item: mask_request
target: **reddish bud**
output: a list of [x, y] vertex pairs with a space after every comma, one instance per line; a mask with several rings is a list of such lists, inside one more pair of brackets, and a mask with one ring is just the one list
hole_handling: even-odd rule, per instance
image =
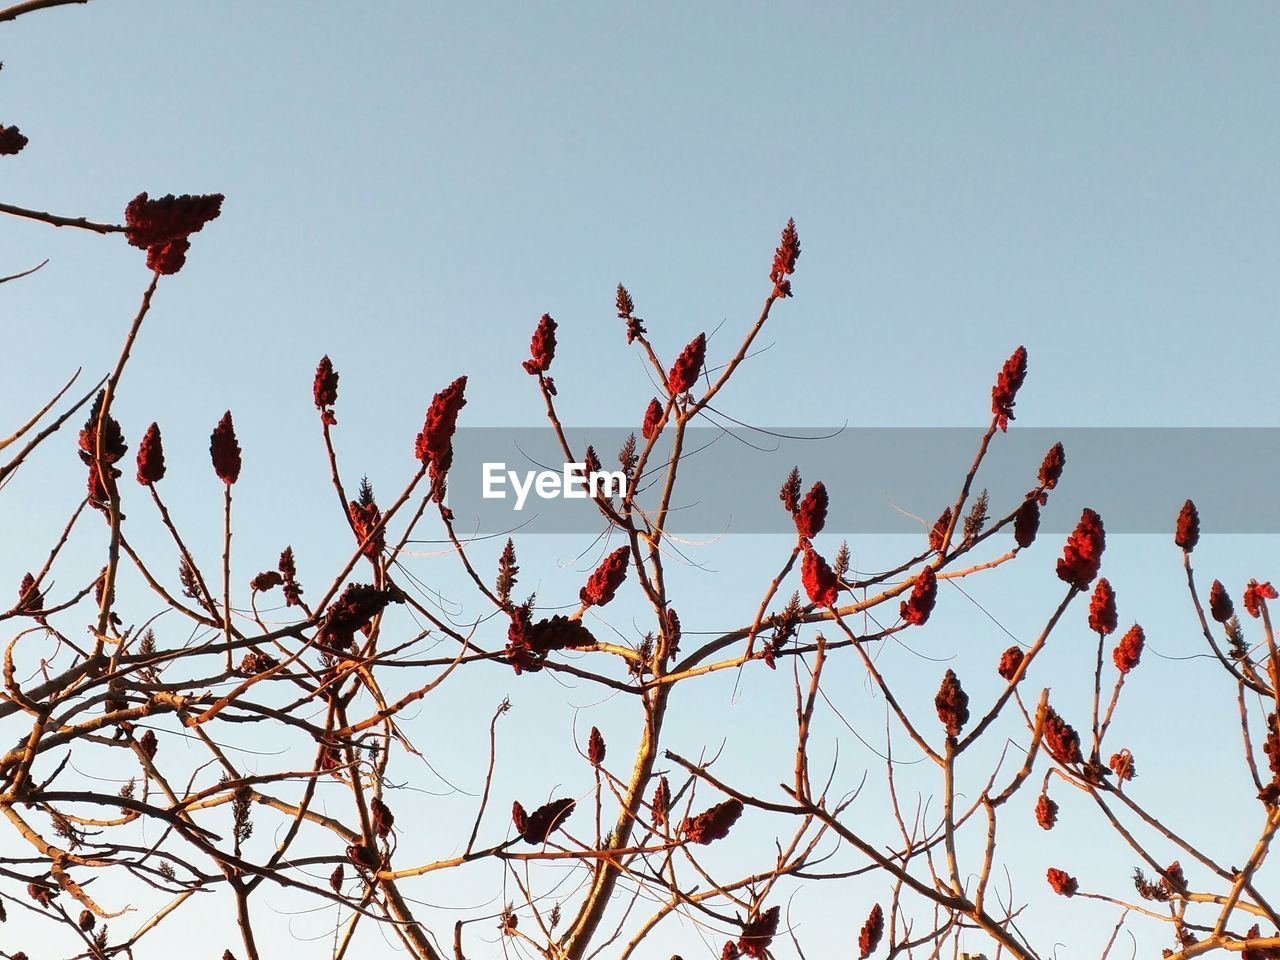
[[1001, 431], [1006, 431], [1009, 420], [1014, 419], [1013, 409], [1017, 392], [1024, 383], [1027, 371], [1027, 350], [1020, 345], [1005, 363], [992, 390], [992, 411], [996, 418], [997, 425]]
[[701, 333], [686, 346], [672, 366], [667, 376], [667, 388], [672, 395], [678, 395], [687, 392], [695, 383], [705, 361], [706, 345], [706, 335]]
[[681, 826], [681, 832], [688, 841], [705, 845], [724, 838], [743, 812], [743, 804], [739, 799], [733, 798], [716, 805], [693, 817], [686, 817]]
[[1105, 534], [1101, 517], [1093, 509], [1085, 508], [1076, 529], [1069, 537], [1062, 556], [1057, 565], [1057, 574], [1060, 579], [1081, 590], [1087, 589], [1097, 575], [1105, 545]]
[[8, 126], [0, 125], [0, 155], [16, 155], [26, 146], [29, 141], [27, 137], [20, 132], [18, 127], [12, 125]]
[[937, 593], [937, 583], [936, 574], [933, 567], [927, 565], [917, 577], [910, 596], [900, 604], [900, 616], [908, 623], [914, 625], [922, 625], [926, 623], [935, 605]]
[[553, 361], [556, 347], [556, 323], [550, 315], [543, 313], [531, 339], [529, 360], [524, 361], [523, 366], [526, 372], [532, 375], [544, 374], [548, 371]]
[[1039, 826], [1047, 831], [1052, 829], [1056, 824], [1059, 807], [1057, 803], [1051, 799], [1043, 792], [1038, 799], [1035, 811], [1036, 820]]
[[1103, 635], [1108, 635], [1114, 632], [1117, 626], [1117, 613], [1115, 593], [1107, 578], [1100, 578], [1096, 584], [1090, 602], [1088, 623], [1091, 630]]
[[339, 375], [334, 369], [330, 359], [326, 354], [318, 363], [313, 382], [313, 397], [316, 408], [320, 411], [322, 422], [327, 425], [336, 425], [336, 419], [332, 409], [336, 404]]
[[1033, 498], [1024, 501], [1017, 511], [1014, 521], [1014, 538], [1018, 547], [1025, 549], [1032, 545], [1037, 535], [1040, 522], [1040, 507], [1037, 501]]
[[1078, 884], [1076, 880], [1061, 869], [1051, 867], [1047, 871], [1046, 877], [1049, 884], [1057, 894], [1067, 897], [1075, 895], [1078, 890]]
[[1132, 755], [1128, 748], [1110, 756], [1108, 765], [1120, 781], [1131, 781], [1136, 775]]
[[777, 932], [780, 916], [780, 908], [776, 905], [759, 914], [745, 924], [737, 944], [743, 956], [758, 958], [766, 956], [768, 948]]
[[1200, 528], [1198, 512], [1193, 502], [1188, 498], [1181, 509], [1177, 521], [1175, 536], [1175, 544], [1189, 554], [1199, 542]]
[[598, 728], [593, 726], [590, 733], [588, 743], [588, 757], [589, 761], [593, 766], [598, 767], [602, 764], [606, 754], [606, 745], [603, 737]]
[[1043, 742], [1051, 755], [1062, 764], [1077, 764], [1083, 762], [1078, 733], [1058, 715], [1052, 707], [1047, 707], [1045, 720], [1043, 726]]
[[146, 262], [149, 269], [156, 273], [163, 275], [172, 275], [178, 273], [185, 264], [190, 245], [189, 239], [185, 237], [180, 237], [161, 244], [155, 244], [148, 248]]
[[823, 606], [835, 606], [838, 595], [838, 584], [834, 573], [823, 557], [810, 547], [806, 545], [802, 567], [802, 583], [811, 602]]
[[794, 273], [795, 265], [800, 253], [800, 245], [794, 219], [790, 218], [782, 232], [780, 243], [776, 249], [769, 279], [774, 283], [774, 297], [791, 297], [790, 281], [784, 278]]
[[1214, 580], [1210, 592], [1209, 599], [1211, 616], [1218, 622], [1225, 623], [1234, 615], [1234, 607], [1233, 602], [1226, 589], [1220, 581]]
[[799, 537], [810, 539], [819, 534], [825, 525], [829, 502], [828, 494], [823, 483], [819, 481], [813, 485], [799, 505], [794, 518]]
[[1255, 619], [1260, 618], [1265, 600], [1277, 598], [1277, 592], [1270, 582], [1261, 582], [1252, 578], [1247, 585], [1244, 594], [1243, 603], [1247, 612]]
[[935, 699], [935, 705], [939, 719], [950, 738], [958, 737], [962, 729], [969, 719], [968, 696], [963, 690], [955, 672], [948, 668]]
[[625, 579], [630, 558], [630, 546], [624, 546], [619, 548], [606, 557], [592, 574], [587, 583], [580, 591], [580, 600], [584, 606], [604, 606], [613, 599], [617, 589]]
[[228, 485], [235, 484], [241, 471], [241, 450], [236, 440], [231, 412], [227, 411], [213, 432], [210, 445], [211, 461], [220, 480]]
[[643, 419], [641, 434], [646, 441], [651, 440], [658, 432], [663, 413], [663, 405], [655, 398], [650, 401]]
[[1014, 645], [1005, 650], [1002, 655], [998, 667], [998, 674], [1007, 681], [1012, 681], [1023, 662], [1025, 656], [1020, 647]]
[[137, 481], [143, 485], [150, 485], [163, 479], [166, 471], [161, 435], [158, 424], [153, 422], [147, 430], [139, 446], [137, 457]]
[[379, 837], [385, 839], [390, 833], [395, 821], [395, 817], [390, 809], [380, 798], [375, 796], [370, 801], [370, 811], [372, 818], [372, 825], [375, 832]]
[[1143, 630], [1136, 624], [1126, 632], [1113, 652], [1113, 659], [1117, 668], [1122, 674], [1126, 674], [1138, 664], [1143, 650], [1145, 638]]
[[859, 950], [859, 960], [867, 960], [878, 947], [884, 931], [884, 917], [882, 907], [877, 903], [872, 908], [860, 931], [858, 942]]

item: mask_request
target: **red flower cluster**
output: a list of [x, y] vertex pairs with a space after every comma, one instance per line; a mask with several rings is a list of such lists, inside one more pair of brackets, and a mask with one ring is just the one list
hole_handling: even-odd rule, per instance
[[263, 592], [268, 591], [284, 583], [284, 577], [275, 570], [260, 572], [251, 580], [250, 585], [251, 590], [257, 592]]
[[430, 468], [433, 496], [437, 503], [442, 501], [444, 494], [444, 482], [452, 462], [453, 454], [452, 441], [456, 428], [458, 414], [466, 402], [464, 395], [467, 381], [466, 376], [460, 376], [443, 390], [435, 395], [427, 411], [423, 428], [415, 439], [415, 457]]
[[627, 343], [631, 344], [638, 336], [642, 336], [646, 332], [641, 319], [633, 315], [634, 305], [631, 295], [622, 284], [618, 284], [615, 300], [618, 318], [626, 320], [626, 335]]
[[283, 590], [286, 606], [300, 606], [303, 589], [296, 579], [296, 566], [293, 552], [291, 547], [286, 547], [279, 557], [278, 569], [283, 578]]
[[184, 265], [190, 234], [200, 231], [206, 223], [219, 216], [224, 198], [221, 194], [175, 196], [171, 194], [151, 201], [145, 191], [133, 199], [126, 208], [125, 214], [128, 242], [133, 246], [148, 250], [148, 267], [162, 274], [176, 273]]
[[386, 839], [394, 825], [395, 819], [391, 810], [379, 797], [375, 796], [370, 801], [370, 812], [372, 816], [372, 825], [377, 835], [381, 838]]
[[1181, 509], [1178, 517], [1175, 535], [1175, 544], [1188, 553], [1192, 552], [1198, 543], [1200, 532], [1198, 512], [1193, 502], [1188, 498]]
[[1083, 762], [1078, 733], [1051, 707], [1047, 707], [1043, 730], [1043, 740], [1050, 754], [1062, 764], [1077, 764]]
[[1069, 537], [1062, 556], [1057, 565], [1057, 574], [1059, 578], [1080, 590], [1086, 590], [1097, 575], [1105, 545], [1105, 534], [1101, 517], [1093, 509], [1085, 508], [1076, 529]]
[[8, 126], [0, 125], [0, 155], [17, 155], [29, 142], [28, 138], [19, 131], [18, 127], [12, 125]]
[[670, 788], [666, 776], [661, 776], [655, 788], [651, 803], [653, 821], [655, 828], [662, 828], [667, 824], [668, 820], [670, 797]]
[[332, 603], [318, 627], [316, 640], [324, 646], [345, 649], [353, 645], [356, 631], [367, 631], [373, 618], [384, 610], [391, 601], [403, 602], [399, 593], [392, 589], [381, 589], [371, 585], [351, 583], [347, 586], [339, 597]]
[[139, 446], [137, 457], [137, 481], [143, 485], [150, 485], [163, 479], [166, 471], [161, 434], [157, 423], [153, 422], [147, 430]]
[[1005, 650], [1002, 655], [998, 667], [998, 674], [1007, 681], [1012, 681], [1023, 662], [1025, 655], [1019, 646], [1015, 645]]
[[806, 544], [802, 568], [802, 583], [811, 602], [823, 606], [835, 606], [838, 595], [838, 584], [836, 576], [823, 557]]
[[29, 572], [24, 575], [20, 585], [18, 596], [18, 602], [14, 610], [21, 613], [34, 613], [42, 610], [44, 601], [43, 594], [37, 589], [34, 576]]
[[511, 623], [508, 630], [508, 642], [505, 652], [506, 659], [512, 664], [517, 675], [525, 671], [539, 672], [548, 653], [554, 650], [580, 648], [592, 645], [597, 641], [580, 621], [561, 615], [535, 622], [531, 621], [529, 606], [523, 605], [510, 611]]
[[641, 431], [642, 436], [646, 441], [650, 440], [658, 433], [663, 413], [663, 405], [655, 398], [650, 401], [643, 419]]
[[211, 435], [210, 450], [212, 464], [220, 480], [229, 486], [237, 481], [242, 466], [241, 451], [236, 439], [231, 412], [227, 411]]
[[954, 671], [947, 669], [935, 699], [935, 705], [939, 719], [950, 738], [958, 737], [962, 729], [969, 719], [968, 696], [964, 691]]
[[992, 390], [992, 411], [996, 418], [997, 425], [1002, 432], [1007, 430], [1008, 421], [1014, 418], [1013, 409], [1017, 392], [1024, 383], [1027, 371], [1027, 350], [1020, 345], [1005, 363]]
[[588, 580], [587, 584], [580, 590], [580, 600], [585, 607], [604, 606], [612, 600], [618, 588], [625, 579], [630, 558], [630, 546], [623, 546], [614, 551], [603, 560]]
[[779, 498], [787, 511], [793, 514], [797, 511], [800, 497], [801, 478], [797, 467], [793, 467], [780, 490]]
[[1036, 499], [1032, 498], [1024, 501], [1017, 511], [1014, 521], [1014, 538], [1018, 547], [1025, 549], [1032, 545], [1037, 536], [1040, 519], [1040, 507]]
[[514, 802], [512, 814], [513, 824], [524, 840], [531, 845], [541, 845], [564, 823], [573, 812], [576, 805], [574, 799], [562, 798], [548, 803], [538, 808], [531, 814], [527, 814], [520, 802]]
[[1110, 756], [1108, 765], [1120, 781], [1130, 781], [1136, 776], [1135, 767], [1132, 755], [1128, 748]]
[[543, 313], [532, 337], [530, 347], [531, 358], [523, 363], [524, 370], [531, 375], [545, 374], [553, 362], [556, 346], [556, 323], [550, 315]]
[[777, 932], [780, 916], [780, 908], [776, 905], [759, 914], [745, 924], [737, 944], [742, 955], [747, 957], [758, 958], [766, 956], [767, 950]]
[[1117, 627], [1118, 618], [1115, 593], [1107, 578], [1100, 578], [1097, 582], [1090, 601], [1089, 614], [1089, 626], [1091, 630], [1102, 635], [1108, 635], [1114, 632]]
[[673, 396], [685, 393], [694, 385], [705, 361], [706, 347], [706, 338], [704, 333], [700, 333], [695, 339], [688, 344], [677, 358], [667, 375], [667, 388]]
[[665, 635], [667, 643], [668, 658], [673, 658], [679, 652], [679, 643], [682, 635], [681, 630], [681, 624], [677, 612], [672, 608], [668, 608], [666, 612], [666, 626]]
[[882, 907], [877, 903], [872, 908], [860, 931], [858, 942], [859, 950], [859, 960], [867, 960], [878, 947], [884, 931], [884, 917]]
[[1062, 475], [1065, 463], [1065, 450], [1059, 441], [1047, 452], [1040, 467], [1038, 476], [1040, 488], [1045, 491], [1054, 489]]
[[1048, 797], [1046, 793], [1040, 793], [1035, 810], [1036, 820], [1039, 826], [1047, 831], [1052, 829], [1056, 824], [1059, 807], [1057, 803]]
[[1073, 896], [1078, 890], [1078, 882], [1064, 871], [1060, 869], [1051, 867], [1047, 871], [1046, 876], [1049, 884], [1057, 894], [1068, 897]]
[[318, 363], [313, 382], [313, 397], [316, 408], [320, 411], [322, 423], [326, 425], [336, 425], [336, 418], [332, 409], [336, 404], [339, 375], [334, 369], [330, 359], [326, 354]]
[[1250, 616], [1256, 619], [1261, 616], [1264, 600], [1277, 599], [1277, 591], [1269, 581], [1261, 582], [1252, 578], [1247, 585], [1244, 594], [1243, 603]]
[[936, 574], [933, 567], [925, 566], [917, 578], [908, 599], [900, 603], [900, 616], [908, 623], [914, 625], [922, 625], [926, 623], [935, 605], [937, 593], [937, 583]]
[[788, 297], [792, 296], [790, 281], [785, 277], [794, 273], [795, 265], [800, 253], [800, 245], [794, 219], [790, 218], [782, 232], [780, 243], [776, 249], [769, 279], [774, 283], [773, 297]]
[[947, 507], [938, 518], [931, 530], [929, 536], [929, 546], [932, 551], [940, 553], [943, 547], [947, 531], [951, 525], [952, 513], [951, 507]]
[[[375, 562], [385, 548], [385, 528], [379, 528], [382, 516], [374, 498], [372, 487], [367, 478], [362, 479], [357, 500], [349, 502], [348, 509], [353, 531], [358, 543], [364, 544], [362, 554]], [[374, 536], [369, 535], [375, 531]]]
[[1210, 590], [1209, 600], [1211, 616], [1220, 623], [1226, 623], [1234, 614], [1234, 607], [1232, 599], [1223, 585], [1220, 581], [1214, 580]]
[[794, 515], [795, 524], [800, 537], [807, 540], [817, 536], [825, 526], [829, 503], [828, 494], [823, 483], [819, 481], [814, 484], [800, 503]]
[[1113, 652], [1113, 659], [1117, 668], [1122, 674], [1126, 674], [1138, 664], [1142, 653], [1145, 639], [1142, 627], [1136, 624], [1125, 633]]
[[598, 767], [602, 764], [606, 754], [606, 745], [603, 736], [597, 727], [593, 726], [590, 733], [588, 741], [588, 757], [589, 761], [593, 766]]
[[685, 817], [681, 827], [681, 832], [688, 841], [702, 845], [706, 845], [725, 837], [743, 812], [743, 803], [735, 797], [714, 806], [693, 817]]
[[99, 391], [85, 423], [78, 436], [79, 455], [83, 463], [89, 467], [87, 480], [88, 498], [91, 505], [105, 513], [110, 497], [106, 481], [108, 475], [112, 480], [121, 476], [121, 471], [113, 465], [123, 458], [128, 449], [119, 423], [111, 416], [101, 417], [106, 391]]

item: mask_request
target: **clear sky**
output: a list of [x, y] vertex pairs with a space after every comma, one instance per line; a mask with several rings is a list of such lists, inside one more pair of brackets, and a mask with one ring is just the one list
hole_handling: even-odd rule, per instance
[[[794, 215], [803, 244], [791, 301], [778, 306], [764, 345], [717, 406], [757, 425], [981, 426], [996, 369], [1019, 343], [1031, 353], [1017, 424], [1041, 426], [1279, 426], [1273, 380], [1280, 304], [1279, 13], [1267, 3], [495, 4], [96, 0], [0, 24], [0, 122], [19, 125], [32, 143], [0, 166], [0, 201], [114, 223], [135, 193], [226, 193], [223, 216], [193, 238], [188, 267], [162, 285], [115, 408], [133, 445], [152, 419], [164, 427], [173, 487], [200, 549], [216, 551], [220, 499], [206, 456], [210, 428], [231, 406], [245, 454], [239, 549], [245, 580], [289, 542], [321, 572], [349, 548], [332, 505], [309, 391], [316, 360], [327, 352], [342, 375], [338, 438], [350, 482], [366, 471], [379, 491], [397, 491], [411, 468], [411, 443], [432, 394], [463, 372], [470, 376], [466, 426], [538, 425], [542, 405], [519, 363], [541, 312], [561, 323], [555, 375], [565, 416], [575, 426], [636, 426], [653, 387], [613, 312], [614, 284], [626, 283], [664, 356], [713, 327], [711, 356], [724, 359], [758, 312], [780, 227]], [[77, 368], [106, 372], [148, 277], [140, 253], [119, 240], [10, 219], [0, 222], [0, 276], [51, 258], [40, 274], [0, 289], [2, 434]], [[1116, 538], [1106, 568], [1122, 597], [1121, 620], [1142, 619], [1157, 651], [1178, 659], [1198, 652], [1175, 552], [1166, 538]], [[5, 491], [0, 584], [19, 582], [81, 493], [84, 475], [65, 438]], [[701, 557], [719, 571], [682, 616], [707, 630], [743, 620], [782, 540], [731, 538]], [[1026, 641], [1058, 596], [1047, 543], [1016, 573], [1000, 573], [975, 595], [1004, 626]], [[1247, 578], [1274, 576], [1275, 539], [1207, 537], [1203, 561], [1237, 592]], [[590, 538], [529, 541], [526, 570], [547, 566], [546, 601], [594, 563]], [[815, 956], [844, 955], [853, 931], [844, 915], [809, 921]], [[1080, 957], [1101, 943], [1042, 909], [1030, 917]], [[1128, 894], [1126, 858], [1114, 869], [1077, 870], [1088, 888]], [[845, 693], [876, 737], [883, 707], [857, 679]], [[1029, 850], [1023, 887], [1038, 900], [1049, 845]], [[854, 550], [887, 561], [916, 543], [883, 538]], [[1196, 690], [1192, 668], [1153, 657], [1167, 682]], [[1142, 695], [1148, 716], [1167, 716], [1170, 689], [1154, 683]], [[686, 721], [715, 730], [727, 690]], [[1190, 744], [1211, 749], [1198, 779], [1213, 781], [1211, 736], [1180, 728]], [[992, 662], [1009, 638], [984, 626], [982, 663]], [[418, 575], [451, 584], [444, 559], [423, 557]], [[546, 725], [568, 741], [573, 720], [546, 708]], [[873, 755], [841, 754], [852, 783]], [[514, 683], [493, 673], [484, 711]], [[937, 628], [943, 659], [965, 645]], [[922, 695], [944, 667], [928, 662]], [[674, 933], [671, 948], [701, 955]]]

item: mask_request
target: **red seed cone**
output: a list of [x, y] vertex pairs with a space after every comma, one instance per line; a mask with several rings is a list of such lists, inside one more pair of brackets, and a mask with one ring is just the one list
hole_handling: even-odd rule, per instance
[[161, 434], [157, 423], [153, 422], [148, 428], [138, 448], [136, 478], [141, 485], [149, 485], [160, 481], [165, 475], [166, 469]]
[[532, 375], [544, 374], [549, 370], [554, 358], [556, 347], [556, 323], [550, 315], [543, 313], [531, 339], [529, 360], [524, 361], [523, 366], [526, 372]]
[[1113, 659], [1117, 668], [1122, 674], [1126, 674], [1138, 664], [1144, 647], [1145, 637], [1141, 626], [1136, 624], [1125, 633], [1113, 652]]
[[1188, 498], [1179, 512], [1175, 534], [1175, 544], [1189, 554], [1199, 542], [1200, 528], [1198, 512], [1193, 502]]
[[838, 584], [834, 573], [823, 557], [811, 548], [807, 546], [802, 563], [802, 583], [811, 602], [823, 606], [835, 606], [838, 595]]
[[1024, 383], [1027, 371], [1027, 352], [1024, 346], [1019, 346], [1006, 362], [999, 374], [992, 392], [992, 411], [996, 418], [997, 425], [1002, 432], [1007, 430], [1008, 421], [1014, 418], [1013, 409], [1017, 392]]
[[777, 932], [780, 918], [780, 908], [776, 905], [747, 922], [738, 941], [739, 950], [743, 956], [757, 958], [766, 956], [768, 948]]
[[641, 434], [646, 441], [651, 439], [657, 434], [663, 411], [663, 405], [655, 398], [650, 401], [643, 419]]
[[1040, 522], [1040, 506], [1035, 498], [1024, 501], [1017, 511], [1014, 522], [1014, 538], [1018, 547], [1025, 549], [1032, 545], [1037, 535]]
[[701, 333], [687, 345], [672, 366], [667, 376], [667, 388], [673, 396], [687, 392], [695, 383], [705, 361], [706, 345], [706, 335]]
[[908, 599], [900, 603], [900, 616], [908, 623], [914, 625], [922, 625], [927, 622], [936, 602], [937, 590], [936, 574], [933, 567], [925, 566], [917, 578]]
[[606, 755], [606, 745], [603, 737], [598, 728], [593, 726], [590, 732], [588, 743], [588, 757], [589, 761], [593, 766], [598, 767], [603, 763]]
[[1059, 807], [1057, 803], [1048, 797], [1046, 793], [1041, 793], [1038, 799], [1035, 811], [1036, 820], [1039, 826], [1046, 831], [1051, 830], [1056, 824]]
[[1012, 681], [1026, 656], [1018, 646], [1014, 645], [1006, 649], [1002, 654], [998, 667], [998, 674], [1007, 681]]
[[619, 548], [606, 557], [592, 574], [587, 583], [580, 591], [580, 599], [584, 606], [604, 606], [612, 600], [618, 588], [625, 579], [630, 558], [630, 546], [624, 546]]
[[1085, 508], [1076, 529], [1069, 537], [1062, 556], [1057, 565], [1057, 574], [1059, 578], [1081, 590], [1087, 589], [1097, 575], [1105, 545], [1105, 534], [1101, 518], [1093, 509]]
[[241, 450], [236, 439], [231, 412], [227, 411], [213, 432], [210, 444], [211, 461], [220, 480], [228, 485], [235, 484], [241, 471]]
[[1215, 579], [1211, 587], [1209, 599], [1211, 616], [1220, 623], [1226, 623], [1234, 614], [1234, 606], [1230, 596], [1220, 581]]
[[1250, 616], [1256, 619], [1260, 617], [1265, 600], [1277, 598], [1277, 591], [1269, 581], [1261, 582], [1253, 578], [1247, 585], [1244, 593], [1243, 604]]
[[1091, 630], [1103, 635], [1108, 635], [1114, 632], [1117, 626], [1117, 614], [1115, 593], [1107, 578], [1100, 578], [1096, 584], [1091, 598], [1089, 610], [1089, 626]]
[[1078, 889], [1078, 882], [1063, 870], [1051, 867], [1047, 870], [1046, 877], [1049, 884], [1057, 894], [1067, 897], [1074, 896]]
[[16, 155], [26, 146], [29, 141], [27, 137], [20, 132], [18, 127], [12, 125], [8, 126], [0, 125], [0, 156], [7, 155]]
[[819, 481], [813, 485], [799, 505], [794, 518], [799, 537], [810, 539], [818, 535], [825, 525], [829, 503], [828, 493], [823, 483]]
[[860, 932], [858, 941], [859, 951], [859, 960], [867, 960], [878, 947], [884, 931], [884, 917], [882, 907], [878, 903], [873, 906]]
[[318, 363], [313, 382], [313, 398], [316, 408], [320, 411], [322, 422], [328, 425], [336, 425], [336, 419], [332, 408], [336, 405], [339, 375], [334, 369], [330, 359], [326, 354]]
[[958, 737], [962, 729], [969, 719], [968, 698], [954, 672], [948, 668], [935, 699], [935, 705], [938, 716], [949, 737]]
[[793, 274], [800, 251], [800, 244], [794, 220], [790, 218], [783, 230], [779, 244], [775, 251], [770, 277], [774, 285], [773, 296], [778, 297], [790, 297], [792, 294], [790, 282], [786, 277]]
[[739, 799], [733, 798], [716, 805], [693, 817], [686, 817], [681, 826], [681, 832], [688, 841], [702, 845], [706, 845], [725, 837], [743, 812], [743, 804]]

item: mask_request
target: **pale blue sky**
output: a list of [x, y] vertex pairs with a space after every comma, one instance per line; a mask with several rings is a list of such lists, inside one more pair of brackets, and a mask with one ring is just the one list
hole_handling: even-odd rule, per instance
[[[244, 580], [291, 541], [318, 572], [349, 549], [330, 503], [309, 388], [316, 360], [328, 352], [341, 374], [338, 440], [351, 480], [367, 471], [385, 497], [402, 485], [429, 397], [461, 372], [470, 376], [465, 425], [539, 424], [541, 404], [519, 365], [538, 315], [550, 311], [561, 324], [555, 374], [566, 418], [578, 426], [637, 424], [652, 388], [613, 311], [613, 285], [626, 282], [663, 355], [723, 322], [709, 353], [723, 359], [758, 312], [780, 226], [794, 215], [803, 244], [791, 302], [778, 305], [766, 345], [718, 405], [754, 424], [981, 425], [995, 371], [1019, 342], [1028, 345], [1031, 370], [1016, 423], [1043, 426], [1279, 426], [1272, 389], [1280, 302], [1280, 127], [1280, 14], [1266, 3], [1011, 4], [470, 4], [100, 0], [0, 24], [0, 122], [18, 124], [32, 143], [0, 166], [0, 201], [115, 222], [135, 192], [225, 192], [224, 215], [194, 238], [187, 268], [162, 286], [115, 408], [133, 445], [153, 418], [165, 429], [172, 489], [200, 549], [216, 551], [220, 487], [206, 463], [209, 430], [230, 405], [246, 455], [240, 499]], [[147, 278], [141, 253], [113, 239], [8, 219], [0, 223], [0, 276], [52, 258], [40, 275], [3, 287], [0, 405], [13, 422], [76, 366], [106, 370]], [[1121, 596], [1121, 619], [1142, 618], [1156, 648], [1178, 656], [1198, 652], [1173, 550], [1163, 538], [1116, 540], [1106, 568]], [[64, 440], [6, 491], [5, 544], [49, 543], [65, 516], [44, 504], [79, 497], [84, 473]], [[1019, 572], [973, 592], [1023, 640], [1056, 597], [1052, 544], [1037, 545]], [[1206, 540], [1205, 562], [1237, 591], [1248, 576], [1272, 576], [1274, 539]], [[756, 553], [708, 547], [725, 603], [747, 609]], [[526, 571], [555, 560], [577, 581], [588, 542], [528, 543]], [[1088, 887], [1126, 894], [1124, 857], [1117, 870], [1078, 871]], [[814, 936], [817, 956], [848, 949], [844, 915]], [[0, 561], [0, 590], [33, 563], [9, 547]], [[1036, 899], [1050, 850], [1034, 849], [1023, 884]], [[859, 549], [886, 561], [907, 542], [882, 539]], [[453, 583], [441, 560], [423, 560], [419, 576]], [[982, 638], [984, 665], [1008, 642], [998, 631]], [[721, 606], [680, 612], [711, 630]], [[515, 686], [494, 671], [482, 706]], [[1167, 715], [1160, 685], [1145, 688], [1150, 714]], [[1189, 667], [1168, 662], [1169, 683], [1195, 684]], [[540, 597], [573, 596], [552, 572]], [[879, 717], [859, 679], [848, 696]], [[874, 757], [843, 754], [851, 779]], [[569, 737], [565, 717], [547, 707], [547, 723]], [[927, 662], [926, 696], [944, 667]], [[1059, 926], [1043, 909], [1027, 922]]]

